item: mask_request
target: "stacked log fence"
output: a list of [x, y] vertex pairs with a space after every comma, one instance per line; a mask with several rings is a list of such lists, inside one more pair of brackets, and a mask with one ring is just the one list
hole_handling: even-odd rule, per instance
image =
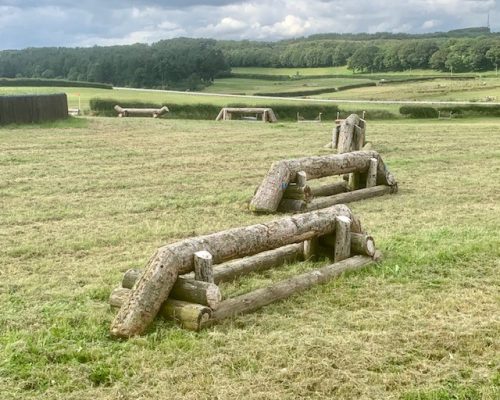
[[34, 95], [0, 96], [0, 125], [37, 123], [42, 122], [68, 118], [68, 105], [66, 93], [59, 94]]
[[[273, 163], [267, 174], [256, 191], [249, 205], [250, 210], [257, 213], [292, 212], [299, 212], [310, 211], [338, 204], [346, 203], [397, 192], [397, 183], [395, 178], [387, 168], [379, 154], [375, 151], [370, 150], [366, 138], [366, 120], [359, 118], [355, 113], [343, 120], [337, 120], [333, 130], [332, 139], [328, 146], [337, 150], [337, 154], [278, 161]], [[310, 186], [310, 182], [315, 179], [326, 178], [336, 176], [341, 179], [335, 182], [319, 186]]]
[[[363, 231], [359, 220], [346, 205], [338, 205], [329, 208], [288, 217], [266, 223], [231, 229], [208, 235], [190, 238], [161, 247], [150, 259], [144, 270], [130, 270], [125, 273], [121, 286], [113, 291], [110, 297], [110, 305], [120, 308], [110, 328], [112, 336], [122, 338], [143, 334], [155, 317], [160, 316], [177, 321], [184, 328], [197, 331], [227, 318], [252, 311], [339, 276], [346, 271], [359, 269], [375, 262], [379, 256], [373, 238]], [[244, 275], [279, 267], [290, 263], [319, 258], [326, 256], [333, 262], [321, 268], [306, 272], [239, 296], [225, 299], [219, 287], [220, 283], [235, 280]]]

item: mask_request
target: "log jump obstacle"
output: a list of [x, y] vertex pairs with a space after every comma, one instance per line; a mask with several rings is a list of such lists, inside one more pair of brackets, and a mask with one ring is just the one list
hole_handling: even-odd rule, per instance
[[[338, 205], [329, 208], [279, 219], [270, 222], [227, 230], [203, 236], [188, 238], [159, 248], [147, 263], [144, 271], [130, 270], [126, 272], [121, 287], [114, 290], [110, 298], [110, 304], [120, 308], [109, 330], [113, 337], [126, 338], [143, 333], [157, 315], [176, 320], [186, 329], [197, 330], [229, 317], [249, 312], [336, 277], [346, 271], [361, 268], [374, 262], [378, 256], [373, 238], [363, 231], [359, 220], [346, 205]], [[222, 300], [219, 283], [233, 280], [248, 273], [261, 271], [297, 261], [310, 259], [325, 255], [332, 260], [333, 264], [301, 274], [240, 296]]]
[[118, 112], [118, 117], [127, 117], [131, 116], [150, 117], [157, 118], [169, 112], [168, 107], [164, 106], [158, 109], [152, 108], [123, 108], [119, 105], [115, 105], [114, 109]]
[[[395, 178], [385, 165], [380, 155], [374, 151], [355, 151], [348, 153], [309, 157], [274, 162], [261, 184], [257, 189], [249, 205], [250, 210], [257, 213], [292, 212], [310, 211], [330, 206], [397, 192], [397, 182]], [[309, 180], [345, 174], [356, 174], [356, 179], [349, 179], [349, 182], [341, 181], [331, 184], [311, 188], [308, 183]]]
[[[260, 120], [263, 122], [278, 122], [277, 118], [272, 108], [234, 108], [223, 107], [220, 111], [216, 118], [216, 121], [225, 120], [233, 120], [233, 114], [243, 115], [242, 119], [251, 120]], [[251, 116], [245, 116], [249, 114], [254, 114]]]
[[323, 120], [321, 120], [322, 113], [320, 112], [316, 118], [312, 120], [306, 120], [298, 111], [297, 113], [297, 122], [300, 123], [319, 123]]

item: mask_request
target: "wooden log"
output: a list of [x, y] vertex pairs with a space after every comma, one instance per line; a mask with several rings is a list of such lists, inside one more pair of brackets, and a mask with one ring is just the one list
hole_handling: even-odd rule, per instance
[[[365, 255], [368, 256], [373, 257], [376, 251], [375, 244], [373, 237], [367, 234], [363, 233], [357, 233], [351, 232], [350, 236], [351, 250], [350, 249], [351, 254]], [[329, 248], [335, 248], [335, 234], [329, 234], [319, 237], [319, 244]]]
[[386, 194], [393, 193], [393, 189], [389, 186], [383, 185], [379, 185], [369, 188], [361, 189], [351, 192], [343, 193], [332, 196], [329, 196], [318, 198], [313, 199], [311, 203], [307, 204], [307, 210], [316, 210], [331, 206], [337, 204], [342, 204], [360, 200], [384, 195]]
[[[226, 262], [218, 265], [214, 265], [213, 271], [215, 284], [232, 281], [241, 276], [251, 273], [258, 272], [283, 265], [288, 263], [292, 263], [303, 259], [303, 243], [297, 243], [262, 252], [254, 255]], [[193, 303], [211, 306], [210, 304], [205, 304], [203, 296], [204, 290], [208, 287], [215, 286], [220, 294], [220, 290], [216, 285], [194, 280], [194, 274], [190, 273], [179, 277], [170, 294], [170, 298], [182, 300]], [[139, 278], [143, 271], [136, 269], [132, 269], [127, 271], [122, 282], [123, 288], [132, 288], [135, 281]], [[178, 287], [181, 282], [183, 293], [188, 292], [183, 285], [193, 285], [199, 288], [197, 292], [201, 294], [196, 297], [192, 296], [190, 301], [187, 297], [183, 298], [176, 297], [179, 291]]]
[[115, 110], [124, 116], [132, 115], [143, 116], [150, 116], [157, 117], [169, 112], [168, 107], [164, 106], [158, 109], [154, 108], [124, 108], [117, 105], [114, 108]]
[[368, 188], [376, 186], [377, 178], [378, 161], [377, 158], [371, 158], [370, 161], [370, 165], [368, 170], [367, 175], [366, 187]]
[[348, 175], [348, 187], [349, 191], [354, 191], [361, 188], [362, 186], [362, 179], [361, 174], [357, 172], [353, 172]]
[[259, 187], [250, 204], [249, 209], [254, 212], [271, 213], [276, 211], [281, 200], [285, 189], [290, 181], [290, 171], [286, 162], [281, 161], [273, 163], [265, 178]]
[[356, 125], [359, 125], [360, 121], [359, 115], [352, 114], [341, 123], [338, 137], [338, 141], [337, 150], [339, 154], [346, 153], [350, 152], [353, 143], [354, 135], [354, 130]]
[[312, 193], [311, 188], [307, 185], [301, 187], [294, 184], [289, 184], [283, 193], [283, 198], [286, 199], [303, 200], [307, 202], [311, 201], [313, 197]]
[[378, 153], [374, 151], [369, 152], [357, 151], [341, 154], [332, 154], [321, 156], [306, 157], [283, 161], [287, 164], [291, 174], [291, 181], [295, 180], [295, 176], [298, 171], [305, 171], [307, 175], [308, 180], [337, 175], [346, 174], [352, 172], [366, 172], [369, 166], [369, 162], [370, 158], [378, 156]]
[[338, 140], [340, 131], [340, 125], [336, 124], [335, 124], [332, 130], [332, 137], [331, 146], [329, 146], [333, 149], [337, 149], [338, 144]]
[[325, 283], [334, 278], [339, 277], [342, 273], [362, 268], [374, 262], [371, 257], [357, 255], [336, 263], [276, 283], [268, 287], [256, 290], [240, 296], [223, 301], [218, 310], [214, 311], [212, 315], [212, 319], [205, 324], [207, 326], [223, 319], [245, 313], [252, 312], [262, 307], [310, 288], [315, 285]]
[[305, 171], [298, 171], [295, 176], [295, 184], [299, 187], [305, 187], [307, 184], [307, 175]]
[[325, 196], [329, 196], [341, 193], [347, 192], [349, 189], [347, 184], [344, 180], [339, 182], [337, 182], [330, 184], [324, 185], [317, 187], [312, 187], [311, 189], [313, 197]]
[[354, 233], [351, 232], [351, 254], [357, 254], [366, 255], [372, 257], [374, 256], [376, 251], [375, 242], [372, 236], [366, 234]]
[[259, 113], [259, 114], [264, 112], [265, 111], [272, 111], [272, 109], [271, 108], [263, 107], [226, 107], [224, 108], [227, 112], [236, 113], [250, 113], [254, 114]]
[[[161, 306], [158, 314], [164, 318], [177, 321], [184, 329], [196, 331], [200, 330], [210, 319], [212, 315], [212, 310], [205, 306], [198, 304], [185, 302], [180, 300], [168, 299]], [[113, 290], [110, 297], [109, 302], [112, 307], [121, 307], [130, 297], [132, 290], [124, 288], [118, 288]]]
[[[194, 280], [194, 275], [190, 278], [183, 276], [179, 276], [170, 293], [169, 298], [185, 301], [191, 303], [195, 303], [209, 306], [210, 308], [215, 309], [222, 300], [222, 295], [219, 287], [213, 283], [196, 280]], [[138, 280], [144, 271], [137, 269], [129, 269], [124, 275], [122, 282], [122, 287], [131, 289], [137, 280]]]
[[194, 266], [195, 280], [202, 281], [210, 283], [214, 283], [213, 271], [212, 260], [212, 255], [207, 251], [203, 250], [194, 253]]
[[350, 231], [351, 221], [348, 217], [341, 216], [337, 217], [336, 216], [335, 235], [334, 258], [334, 262], [338, 262], [346, 259], [350, 257], [351, 247], [351, 233]]
[[352, 150], [356, 151], [357, 150], [362, 150], [364, 145], [365, 145], [366, 140], [365, 136], [366, 126], [366, 122], [360, 118], [359, 123], [359, 124], [354, 127], [353, 136]]
[[172, 287], [180, 274], [191, 272], [194, 267], [194, 253], [201, 250], [205, 250], [211, 253], [214, 263], [218, 263], [299, 242], [323, 235], [333, 231], [335, 226], [335, 217], [343, 215], [348, 217], [352, 215], [350, 209], [342, 204], [334, 207], [284, 218], [269, 222], [238, 228], [231, 229], [209, 235], [190, 238], [161, 247], [150, 259], [144, 273], [135, 285], [127, 302], [123, 304], [111, 325], [110, 330], [111, 335], [115, 337], [128, 337], [143, 333], [156, 315], [161, 305], [168, 297]]
[[272, 250], [267, 251], [248, 257], [231, 261], [221, 264], [214, 269], [214, 279], [216, 283], [231, 281], [239, 277], [252, 272], [257, 272], [286, 264], [295, 262], [302, 259], [303, 255], [303, 243], [298, 243], [285, 246]]
[[286, 199], [282, 199], [278, 207], [277, 211], [285, 213], [290, 212], [294, 213], [298, 212], [302, 212], [306, 210], [307, 206], [307, 203], [303, 200]]

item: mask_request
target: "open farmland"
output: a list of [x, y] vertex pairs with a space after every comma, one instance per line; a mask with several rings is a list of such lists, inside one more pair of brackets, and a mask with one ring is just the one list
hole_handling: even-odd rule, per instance
[[[238, 317], [199, 333], [184, 331], [171, 322], [158, 321], [147, 335], [121, 342], [109, 338], [108, 329], [115, 312], [107, 304], [107, 298], [127, 268], [142, 267], [159, 245], [190, 236], [271, 219], [267, 216], [254, 216], [246, 210], [247, 202], [273, 160], [320, 154], [329, 138], [331, 124], [260, 123], [104, 118], [80, 118], [59, 124], [0, 128], [0, 235], [3, 241], [0, 250], [0, 382], [2, 399], [213, 399], [382, 398], [407, 399], [497, 399], [499, 395], [499, 249], [500, 201], [498, 187], [500, 126], [497, 119], [481, 120], [368, 122], [367, 136], [401, 183], [398, 194], [351, 204], [385, 255], [383, 263], [313, 289], [250, 315]], [[227, 294], [241, 293], [302, 270], [313, 268], [313, 263], [301, 263], [222, 287]]]

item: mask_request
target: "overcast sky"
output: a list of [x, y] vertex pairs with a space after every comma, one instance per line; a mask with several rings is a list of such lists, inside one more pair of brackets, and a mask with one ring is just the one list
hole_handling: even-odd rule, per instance
[[211, 1], [205, 0], [173, 0], [169, 1], [151, 0], [134, 1], [128, 0], [0, 0], [0, 49], [14, 49], [47, 46], [82, 46], [145, 43], [181, 36], [192, 37], [207, 37], [219, 39], [240, 39], [273, 40], [298, 37], [317, 33], [336, 32], [397, 32], [416, 33], [431, 32], [486, 25], [488, 12], [490, 13], [490, 24], [493, 31], [500, 31], [500, 12], [497, 0], [405, 0], [400, 2], [387, 0], [262, 0], [248, 1], [226, 0]]

